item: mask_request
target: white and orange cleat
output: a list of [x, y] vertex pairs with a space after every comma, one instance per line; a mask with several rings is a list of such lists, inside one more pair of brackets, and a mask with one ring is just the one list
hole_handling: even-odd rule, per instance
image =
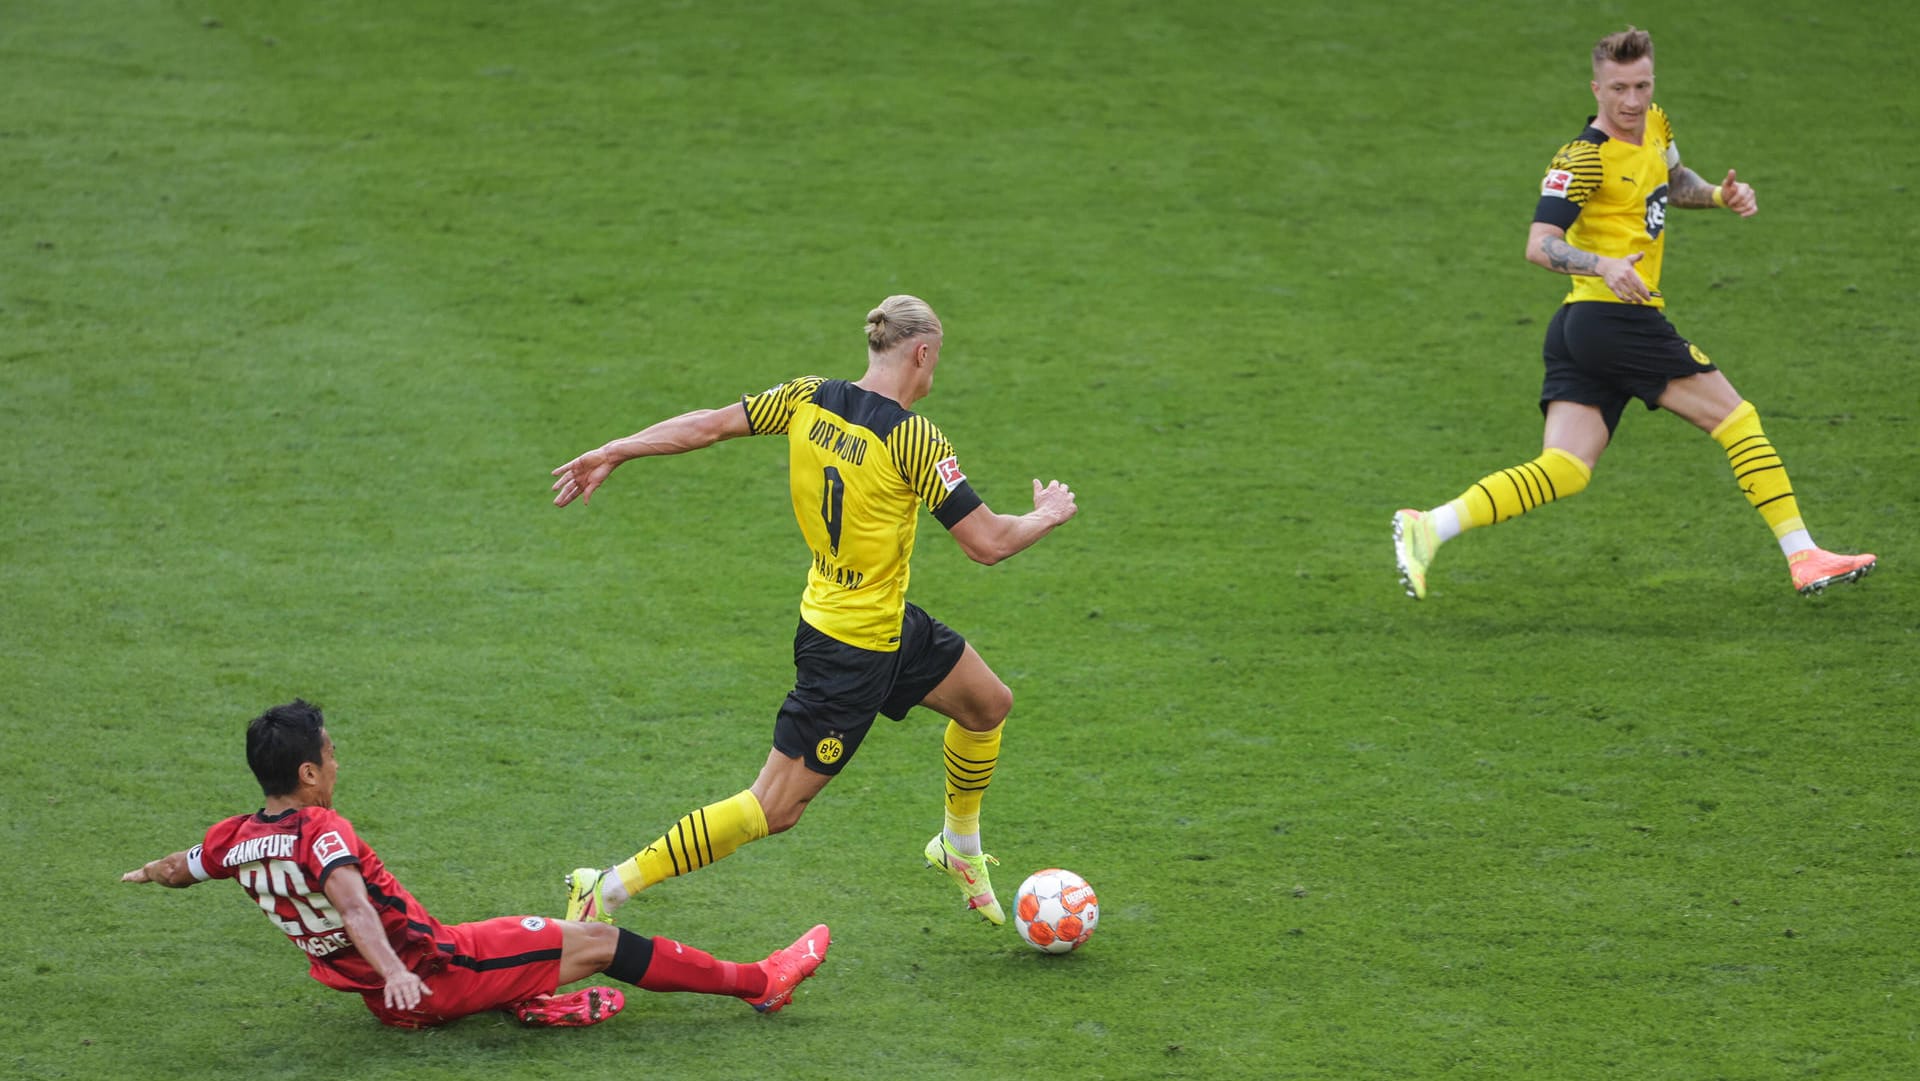
[[1836, 554], [1816, 547], [1797, 552], [1787, 557], [1795, 590], [1803, 595], [1818, 594], [1830, 585], [1854, 581], [1869, 573], [1876, 565], [1876, 556], [1872, 554], [1848, 555]]
[[831, 942], [831, 932], [826, 924], [815, 926], [788, 947], [774, 952], [760, 964], [769, 978], [762, 998], [748, 1000], [755, 1010], [764, 1013], [776, 1013], [791, 1001], [794, 989], [813, 974], [824, 960]]

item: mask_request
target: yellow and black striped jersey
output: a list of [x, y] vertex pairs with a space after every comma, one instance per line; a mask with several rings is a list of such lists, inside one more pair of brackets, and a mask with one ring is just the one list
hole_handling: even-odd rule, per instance
[[[1671, 124], [1663, 108], [1649, 105], [1643, 142], [1638, 146], [1610, 137], [1591, 124], [1555, 154], [1543, 180], [1534, 220], [1564, 228], [1568, 245], [1605, 257], [1622, 259], [1636, 252], [1645, 253], [1635, 268], [1653, 294], [1649, 305], [1664, 307], [1659, 289], [1668, 198], [1670, 168], [1679, 161]], [[1600, 276], [1575, 275], [1566, 302], [1594, 300], [1620, 302]]]
[[753, 434], [787, 434], [793, 511], [814, 558], [801, 604], [802, 618], [814, 628], [842, 642], [865, 649], [891, 652], [898, 648], [920, 504], [949, 530], [982, 502], [962, 474], [952, 447], [934, 424], [888, 398], [844, 381], [805, 375], [742, 399]]

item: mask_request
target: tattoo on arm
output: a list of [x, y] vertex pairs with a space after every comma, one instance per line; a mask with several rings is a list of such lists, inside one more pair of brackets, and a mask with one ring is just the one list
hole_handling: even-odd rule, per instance
[[1540, 249], [1547, 261], [1545, 266], [1557, 272], [1570, 275], [1597, 275], [1598, 255], [1570, 246], [1563, 237], [1549, 236], [1541, 242]]
[[1697, 174], [1685, 166], [1677, 166], [1671, 173], [1669, 178], [1668, 201], [1671, 206], [1696, 209], [1714, 207], [1712, 196], [1714, 185], [1709, 184]]

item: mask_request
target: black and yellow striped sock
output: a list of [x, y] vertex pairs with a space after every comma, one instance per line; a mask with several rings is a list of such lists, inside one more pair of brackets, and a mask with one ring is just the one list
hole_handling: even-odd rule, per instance
[[1737, 483], [1751, 504], [1762, 515], [1778, 540], [1805, 528], [1784, 465], [1762, 428], [1757, 412], [1751, 403], [1743, 400], [1710, 434], [1725, 449]]
[[987, 732], [973, 732], [950, 720], [944, 735], [943, 750], [945, 765], [945, 828], [949, 834], [960, 836], [978, 834], [981, 803], [997, 762], [1004, 723]]
[[668, 832], [631, 858], [613, 868], [630, 895], [662, 880], [694, 871], [728, 855], [749, 842], [767, 836], [768, 825], [760, 803], [750, 789], [682, 816]]
[[1462, 530], [1503, 522], [1551, 501], [1571, 496], [1585, 489], [1591, 479], [1591, 469], [1576, 456], [1558, 448], [1546, 448], [1540, 456], [1528, 462], [1492, 473], [1475, 483], [1453, 501]]

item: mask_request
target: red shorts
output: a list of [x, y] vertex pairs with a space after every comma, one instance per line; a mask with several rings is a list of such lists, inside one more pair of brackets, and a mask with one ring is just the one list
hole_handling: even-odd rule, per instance
[[423, 996], [418, 1009], [409, 1011], [387, 1009], [381, 991], [362, 992], [368, 1007], [383, 1024], [409, 1028], [427, 1027], [556, 991], [562, 952], [562, 929], [555, 920], [532, 916], [511, 916], [447, 926], [439, 945], [444, 965], [424, 980], [431, 993]]

